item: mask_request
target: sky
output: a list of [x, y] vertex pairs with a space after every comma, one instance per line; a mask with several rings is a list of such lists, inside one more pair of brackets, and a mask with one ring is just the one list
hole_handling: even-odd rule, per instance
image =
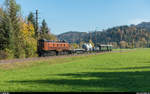
[[[22, 11], [21, 9], [21, 11], [23, 16], [27, 16], [30, 12], [35, 12], [36, 9], [40, 10], [39, 11], [39, 18], [40, 18], [39, 22], [41, 25], [42, 19], [45, 19], [50, 29], [53, 34], [60, 34], [65, 32], [72, 31], [89, 32], [95, 30], [101, 30], [110, 28], [116, 26], [124, 25], [137, 24], [144, 21], [149, 23], [150, 19], [150, 0], [16, 0], [19, 5], [20, 3]], [[0, 5], [4, 4], [4, 0], [0, 0]]]

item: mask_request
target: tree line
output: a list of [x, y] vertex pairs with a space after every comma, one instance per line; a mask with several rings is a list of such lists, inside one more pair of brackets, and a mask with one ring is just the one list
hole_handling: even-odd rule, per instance
[[83, 32], [77, 32], [73, 31], [58, 35], [58, 38], [61, 39], [65, 40], [71, 43], [77, 43], [75, 44], [80, 45], [82, 43], [89, 43], [89, 40], [92, 44], [93, 42], [95, 46], [101, 44], [109, 44], [113, 45], [114, 48], [145, 48], [150, 47], [150, 31], [146, 29], [143, 26], [142, 28], [135, 25], [129, 25], [131, 26], [124, 25], [126, 26], [120, 26], [111, 28], [106, 30], [100, 31], [94, 31], [89, 33]]
[[[4, 59], [7, 58], [24, 58], [37, 56], [37, 40], [43, 38], [53, 40], [57, 40], [56, 35], [55, 37], [52, 33], [51, 35], [50, 29], [49, 29], [45, 20], [42, 21], [42, 25], [36, 24], [36, 20], [34, 15], [31, 11], [27, 17], [23, 18], [21, 14], [21, 6], [18, 4], [17, 4], [15, 0], [5, 0], [5, 2], [0, 9], [0, 58]], [[39, 28], [36, 27], [39, 26]]]

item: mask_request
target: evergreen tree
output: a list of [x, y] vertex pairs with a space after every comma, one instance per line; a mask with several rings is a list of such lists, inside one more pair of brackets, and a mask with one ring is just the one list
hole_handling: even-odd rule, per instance
[[11, 44], [12, 38], [12, 26], [9, 18], [7, 14], [3, 11], [1, 11], [0, 16], [0, 20], [1, 18], [0, 23], [0, 43], [1, 43], [3, 47], [1, 48], [5, 49], [7, 48], [10, 49], [11, 47], [12, 42]]
[[41, 33], [43, 34], [47, 34], [51, 32], [50, 31], [45, 20], [45, 18], [42, 22], [42, 25], [40, 29], [41, 29]]
[[5, 36], [5, 32], [3, 26], [4, 12], [1, 7], [0, 10], [0, 50], [2, 50], [6, 47], [2, 44], [4, 43], [6, 39]]
[[45, 20], [42, 21], [42, 26], [40, 28], [40, 38], [43, 39], [43, 38], [49, 40], [57, 40], [56, 36], [55, 36], [51, 34], [50, 35], [50, 31]]
[[24, 52], [25, 54], [23, 47], [22, 48], [23, 44], [23, 39], [22, 41], [20, 34], [21, 36], [20, 32], [21, 34], [20, 29], [20, 14], [19, 16], [20, 11], [20, 7], [18, 4], [17, 5], [15, 0], [6, 0], [6, 6], [7, 10], [6, 11], [10, 20], [10, 24], [12, 28], [11, 27], [11, 31], [10, 29], [12, 35], [11, 40], [11, 49], [13, 50], [14, 56], [18, 58], [20, 57], [24, 57]]
[[33, 25], [35, 29], [36, 27], [36, 21], [33, 13], [31, 12], [30, 12], [27, 19], [28, 19], [28, 22], [31, 22]]
[[33, 25], [35, 34], [34, 35], [35, 39], [36, 38], [38, 37], [38, 33], [36, 27], [37, 29], [35, 17], [33, 13], [31, 12], [30, 12], [27, 19], [28, 20], [28, 24], [32, 23], [31, 24]]

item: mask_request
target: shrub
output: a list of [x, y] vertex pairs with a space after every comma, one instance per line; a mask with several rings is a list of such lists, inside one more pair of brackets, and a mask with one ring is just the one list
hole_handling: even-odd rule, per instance
[[0, 59], [12, 59], [14, 56], [13, 51], [8, 49], [4, 49], [6, 50], [0, 50]]
[[0, 61], [1, 59], [5, 59], [9, 56], [8, 55], [4, 50], [1, 50], [0, 53]]

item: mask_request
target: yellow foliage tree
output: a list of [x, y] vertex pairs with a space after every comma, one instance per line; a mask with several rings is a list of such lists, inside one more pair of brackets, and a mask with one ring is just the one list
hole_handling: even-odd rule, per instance
[[76, 43], [72, 43], [74, 44], [71, 44], [71, 49], [78, 49], [79, 47], [80, 46]]
[[34, 37], [35, 34], [34, 29], [33, 23], [32, 25], [29, 21], [28, 23], [24, 21], [22, 21], [21, 24], [21, 29], [22, 35], [21, 35], [24, 45], [23, 46], [25, 47], [23, 47], [25, 50], [26, 57], [34, 57], [32, 56], [36, 55], [37, 47], [37, 41]]
[[89, 40], [89, 42], [92, 46], [93, 48], [95, 46], [93, 42], [91, 41], [93, 40]]
[[120, 44], [121, 48], [127, 48], [128, 47], [128, 43], [125, 41], [121, 41]]

